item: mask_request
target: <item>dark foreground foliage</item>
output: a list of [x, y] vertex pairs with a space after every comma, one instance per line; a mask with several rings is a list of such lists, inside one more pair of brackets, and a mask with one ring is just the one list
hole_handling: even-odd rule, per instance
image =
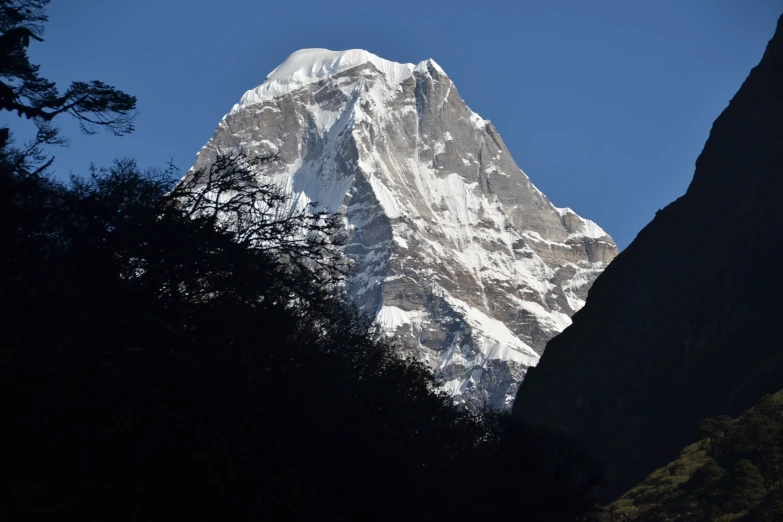
[[28, 48], [32, 42], [43, 42], [43, 26], [48, 19], [45, 8], [51, 0], [0, 0], [0, 111], [9, 111], [34, 122], [39, 128], [39, 139], [48, 144], [61, 142], [56, 128], [50, 122], [65, 113], [78, 121], [83, 132], [95, 133], [99, 128], [120, 136], [132, 132], [136, 106], [136, 98], [100, 81], [75, 81], [64, 92], [60, 92], [56, 84], [41, 76], [38, 65], [31, 63], [28, 54]]
[[[229, 214], [213, 212], [173, 186], [168, 172], [140, 172], [133, 162], [125, 161], [65, 184], [3, 164], [1, 297], [2, 385], [0, 411], [4, 411], [2, 485], [4, 519], [145, 519], [163, 517], [254, 519], [264, 516], [309, 519], [330, 515], [424, 519], [428, 517], [569, 519], [587, 506], [581, 499], [594, 476], [567, 444], [532, 432], [511, 436], [506, 416], [488, 414], [484, 419], [454, 407], [448, 398], [433, 391], [430, 373], [418, 363], [404, 359], [368, 320], [344, 304], [332, 283], [342, 269], [330, 226], [322, 218], [283, 217], [269, 235], [230, 225]], [[274, 190], [248, 182], [229, 193], [264, 198]], [[289, 227], [306, 229], [307, 242], [274, 241]]]
[[263, 160], [222, 156], [207, 172], [192, 172], [177, 184], [172, 170], [143, 172], [130, 160], [61, 183], [46, 174], [52, 162], [44, 146], [64, 143], [52, 121], [63, 114], [77, 119], [86, 133], [102, 128], [119, 135], [131, 131], [136, 99], [100, 82], [76, 82], [62, 94], [29, 62], [27, 47], [41, 40], [47, 0], [0, 0], [0, 110], [32, 120], [39, 128], [35, 139], [21, 148], [14, 147], [9, 128], [0, 128], [0, 477], [0, 520], [312, 520], [335, 516], [368, 520], [479, 519], [569, 520], [588, 507], [583, 495], [595, 481], [593, 470], [569, 442], [531, 430], [511, 430], [507, 415], [471, 415], [434, 390], [431, 374], [416, 361], [406, 360], [370, 321], [344, 303], [338, 285], [351, 265], [339, 254], [340, 234], [336, 218], [316, 213], [280, 214], [283, 194], [257, 182]]

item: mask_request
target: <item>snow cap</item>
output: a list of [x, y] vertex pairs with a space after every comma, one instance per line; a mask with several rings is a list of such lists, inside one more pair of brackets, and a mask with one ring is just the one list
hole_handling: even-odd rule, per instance
[[416, 65], [409, 63], [399, 63], [383, 59], [368, 51], [360, 49], [339, 51], [317, 48], [299, 50], [293, 53], [267, 76], [263, 84], [256, 88], [248, 91], [243, 95], [239, 103], [232, 108], [232, 113], [242, 108], [267, 101], [287, 94], [306, 85], [318, 82], [369, 62], [385, 76], [388, 83], [395, 86], [419, 71], [427, 71], [428, 64], [442, 74], [446, 74], [433, 59], [423, 61]]

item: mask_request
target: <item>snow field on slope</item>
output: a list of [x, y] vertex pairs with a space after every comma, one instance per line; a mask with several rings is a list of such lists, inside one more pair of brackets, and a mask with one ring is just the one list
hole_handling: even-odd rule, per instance
[[570, 235], [569, 237], [578, 237], [599, 238], [609, 236], [602, 228], [593, 221], [583, 218], [574, 212], [571, 208], [567, 207], [562, 208], [554, 207], [560, 216], [564, 218], [566, 214], [571, 214], [577, 217], [582, 223], [582, 231]]
[[[470, 369], [444, 386], [457, 393], [470, 382], [478, 383], [489, 360], [504, 360], [526, 367], [534, 366], [540, 357], [502, 322], [490, 316], [488, 300], [499, 298], [503, 305], [527, 311], [544, 330], [556, 333], [571, 324], [568, 315], [538, 304], [551, 302], [555, 272], [525, 243], [530, 240], [554, 243], [535, 233], [515, 230], [496, 196], [484, 193], [476, 178], [470, 178], [460, 164], [459, 174], [422, 159], [429, 155], [456, 151], [465, 166], [482, 165], [484, 175], [519, 177], [563, 218], [574, 211], [555, 208], [521, 171], [496, 162], [501, 154], [481, 155], [475, 146], [487, 141], [487, 121], [470, 110], [458, 127], [422, 134], [416, 97], [403, 94], [402, 82], [416, 71], [434, 75], [433, 70], [445, 75], [435, 62], [427, 61], [415, 66], [385, 61], [365, 51], [338, 52], [315, 49], [295, 53], [268, 76], [265, 84], [247, 93], [231, 112], [255, 104], [263, 104], [252, 110], [281, 112], [274, 98], [287, 95], [304, 106], [296, 115], [301, 123], [303, 136], [299, 136], [299, 157], [271, 178], [293, 198], [293, 212], [317, 200], [319, 210], [344, 211], [343, 222], [347, 231], [363, 230], [383, 213], [390, 221], [392, 232], [354, 249], [352, 256], [368, 270], [352, 276], [352, 292], [359, 296], [402, 277], [416, 284], [439, 286], [435, 281], [442, 280], [459, 298], [440, 287], [436, 290], [454, 312], [454, 319], [469, 327], [473, 349], [461, 347], [463, 337], [457, 334], [444, 350], [421, 350], [424, 358], [437, 357], [437, 368], [453, 365]], [[424, 309], [409, 310], [381, 304], [376, 318], [385, 331], [418, 343], [423, 323], [439, 328], [445, 326]], [[591, 275], [587, 269], [562, 285], [573, 310], [584, 303], [574, 293], [588, 283]], [[572, 221], [579, 231], [569, 236], [602, 237], [606, 233], [589, 220]], [[339, 106], [316, 102], [315, 93], [325, 89], [343, 92]], [[368, 62], [381, 72], [332, 77]], [[366, 180], [374, 197], [349, 200], [350, 194]], [[281, 149], [283, 144], [255, 138], [247, 145], [264, 150]], [[451, 134], [465, 140], [455, 129], [472, 133], [476, 142], [461, 150]], [[314, 160], [305, 159], [313, 133], [320, 137], [316, 144], [324, 148]], [[404, 129], [415, 142], [387, 138]], [[475, 279], [476, 299], [451, 287], [472, 288]], [[399, 263], [388, 276], [392, 259]], [[285, 133], [279, 140], [291, 139]], [[348, 160], [348, 172], [342, 169]]]

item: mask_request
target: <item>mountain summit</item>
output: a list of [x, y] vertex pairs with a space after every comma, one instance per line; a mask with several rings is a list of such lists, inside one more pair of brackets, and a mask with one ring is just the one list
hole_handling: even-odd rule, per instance
[[570, 316], [583, 306], [589, 286], [618, 251], [614, 242], [599, 226], [566, 208], [556, 208], [531, 182], [514, 161], [494, 126], [470, 110], [443, 69], [430, 59], [416, 65], [390, 62], [364, 50], [334, 51], [308, 48], [294, 53], [266, 77], [265, 83], [245, 94], [220, 123], [214, 136], [197, 156], [195, 168], [207, 167], [219, 151], [240, 149], [251, 155], [279, 154], [280, 159], [264, 176], [292, 195], [289, 212], [316, 201], [319, 209], [342, 213], [349, 238], [344, 251], [356, 264], [347, 284], [348, 296], [363, 310], [373, 315], [411, 351], [421, 356], [437, 374], [446, 389], [472, 407], [508, 408], [527, 369], [537, 363], [547, 341], [571, 323]]

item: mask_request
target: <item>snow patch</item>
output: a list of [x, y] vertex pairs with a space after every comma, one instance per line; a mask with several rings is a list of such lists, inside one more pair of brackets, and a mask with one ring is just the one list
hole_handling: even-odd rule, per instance
[[419, 63], [414, 70], [416, 72], [427, 72], [429, 66], [436, 70], [440, 75], [448, 76], [445, 72], [436, 61], [432, 59], [428, 59]]
[[476, 113], [471, 111], [470, 120], [477, 129], [483, 130], [490, 121], [482, 118]]
[[480, 310], [471, 306], [445, 293], [444, 298], [452, 307], [462, 315], [467, 323], [471, 326], [473, 331], [472, 335], [478, 344], [486, 360], [499, 359], [513, 361], [529, 367], [538, 364], [539, 356], [531, 348], [510, 331], [506, 325], [500, 321], [489, 316]]
[[394, 306], [382, 306], [377, 314], [376, 319], [381, 326], [388, 332], [393, 333], [400, 327], [406, 325], [419, 323], [424, 312], [415, 310], [410, 311], [406, 311]]
[[576, 216], [580, 221], [582, 226], [580, 232], [572, 234], [570, 234], [570, 237], [585, 237], [598, 239], [609, 235], [604, 230], [593, 221], [583, 218], [575, 213], [571, 208], [567, 207], [562, 208], [554, 207], [554, 208], [562, 218], [569, 214]]
[[395, 235], [393, 239], [396, 244], [403, 248], [408, 249], [408, 245], [407, 241], [403, 238]]

